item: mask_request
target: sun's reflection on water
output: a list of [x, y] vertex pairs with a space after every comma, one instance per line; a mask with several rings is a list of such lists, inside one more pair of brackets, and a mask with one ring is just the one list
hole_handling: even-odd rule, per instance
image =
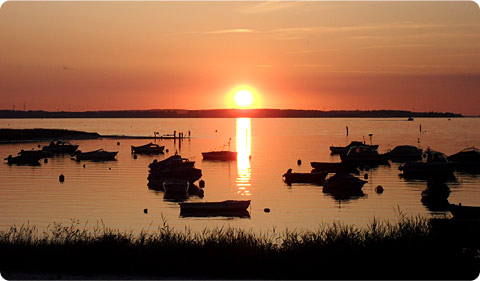
[[236, 181], [237, 187], [238, 188], [237, 193], [243, 196], [250, 196], [250, 186], [251, 168], [250, 164], [251, 146], [251, 118], [237, 118], [236, 128], [237, 128], [236, 134], [237, 156], [237, 173], [238, 173]]

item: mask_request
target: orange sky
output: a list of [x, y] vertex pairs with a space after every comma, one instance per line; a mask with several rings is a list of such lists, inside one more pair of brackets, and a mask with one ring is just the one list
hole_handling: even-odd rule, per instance
[[73, 111], [169, 108], [206, 109], [232, 107], [230, 91], [238, 85], [248, 85], [257, 91], [255, 107], [265, 108], [324, 109], [397, 109], [421, 111], [446, 111], [480, 116], [480, 11], [474, 2], [85, 2], [5, 2], [0, 10], [0, 109], [22, 108], [25, 102], [27, 109], [60, 110]]

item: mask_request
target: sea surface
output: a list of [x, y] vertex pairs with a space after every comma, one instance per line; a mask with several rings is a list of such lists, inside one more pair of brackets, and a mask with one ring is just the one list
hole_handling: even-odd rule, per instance
[[[323, 224], [335, 222], [365, 227], [374, 219], [395, 221], [403, 214], [409, 216], [450, 216], [449, 212], [421, 202], [421, 193], [428, 186], [425, 180], [406, 180], [399, 176], [398, 163], [360, 171], [359, 177], [363, 179], [368, 174], [368, 182], [363, 188], [363, 196], [340, 198], [324, 192], [322, 186], [307, 184], [294, 184], [290, 186], [283, 182], [282, 176], [290, 167], [295, 172], [311, 172], [310, 161], [341, 161], [338, 155], [330, 155], [329, 145], [346, 145], [354, 139], [379, 145], [379, 152], [385, 152], [399, 145], [415, 145], [424, 149], [430, 148], [450, 155], [470, 146], [480, 147], [480, 118], [416, 118], [413, 122], [402, 118], [337, 118], [287, 119], [214, 118], [208, 119], [0, 119], [0, 128], [49, 128], [78, 130], [110, 135], [153, 136], [155, 131], [162, 135], [182, 132], [187, 136], [189, 131], [192, 138], [181, 141], [156, 140], [169, 151], [157, 156], [139, 155], [136, 160], [131, 153], [130, 145], [141, 145], [151, 141], [146, 139], [119, 139], [75, 140], [70, 142], [80, 145], [79, 149], [86, 151], [102, 148], [109, 151], [119, 151], [116, 161], [98, 162], [72, 160], [69, 155], [53, 157], [35, 167], [0, 164], [0, 230], [13, 225], [31, 224], [42, 230], [49, 228], [54, 222], [69, 225], [72, 219], [77, 220], [87, 228], [102, 226], [128, 231], [153, 230], [165, 223], [178, 230], [189, 229], [195, 231], [216, 227], [236, 227], [261, 232], [291, 230], [316, 230]], [[147, 187], [148, 165], [155, 159], [165, 159], [176, 152], [196, 162], [195, 167], [202, 169], [204, 184], [204, 197], [190, 196], [184, 202], [218, 201], [232, 199], [251, 200], [250, 217], [180, 217], [179, 200]], [[458, 204], [480, 206], [480, 174], [456, 173], [454, 179], [447, 182], [451, 192], [448, 202]], [[231, 148], [239, 152], [239, 160], [227, 162], [202, 160], [201, 152]], [[48, 142], [0, 144], [0, 156], [16, 155], [21, 149], [27, 150], [48, 144]], [[374, 188], [380, 184], [385, 191], [378, 195]], [[59, 174], [65, 175], [65, 182], [59, 183]], [[268, 207], [270, 212], [263, 212]]]

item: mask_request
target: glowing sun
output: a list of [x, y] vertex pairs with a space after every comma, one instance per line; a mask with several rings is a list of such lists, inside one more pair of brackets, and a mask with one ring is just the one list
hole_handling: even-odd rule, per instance
[[236, 92], [234, 98], [235, 102], [238, 106], [245, 107], [250, 106], [253, 102], [253, 97], [252, 93], [249, 90], [243, 89]]

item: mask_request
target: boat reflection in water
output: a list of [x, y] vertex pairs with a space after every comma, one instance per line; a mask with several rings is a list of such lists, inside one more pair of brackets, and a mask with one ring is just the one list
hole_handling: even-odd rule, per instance
[[250, 164], [251, 146], [251, 118], [237, 118], [236, 127], [237, 165], [237, 171], [238, 175], [236, 181], [238, 189], [237, 193], [243, 196], [250, 196], [250, 186], [251, 168]]

